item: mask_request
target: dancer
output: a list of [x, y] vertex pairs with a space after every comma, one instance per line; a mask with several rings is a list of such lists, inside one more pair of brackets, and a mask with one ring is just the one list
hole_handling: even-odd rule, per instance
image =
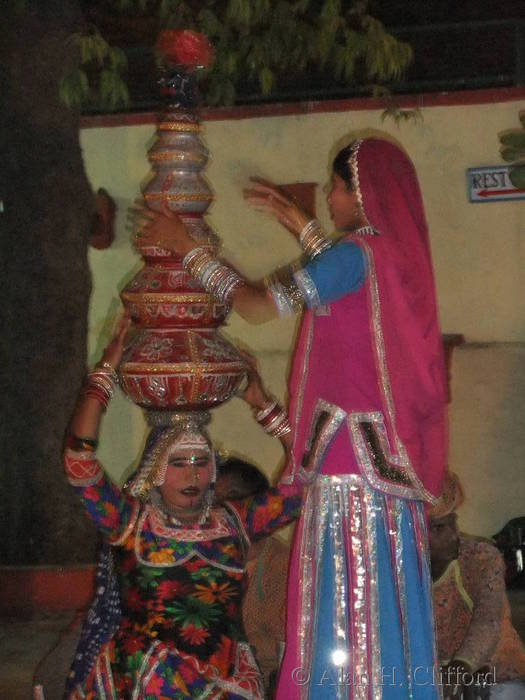
[[[88, 672], [69, 693], [70, 700], [117, 697], [121, 699], [170, 698], [263, 698], [261, 676], [242, 631], [241, 603], [245, 582], [245, 553], [251, 541], [267, 535], [297, 517], [301, 501], [301, 486], [283, 485], [226, 506], [214, 506], [215, 456], [205, 429], [206, 414], [190, 413], [149, 412], [152, 427], [139, 469], [121, 491], [107, 479], [95, 455], [100, 418], [113, 392], [129, 321], [124, 319], [95, 369], [88, 376], [72, 419], [64, 458], [67, 477], [84, 504], [87, 513], [112, 547], [119, 597], [104, 603], [121, 609], [103, 620], [102, 636], [94, 641], [95, 653]], [[244, 397], [257, 412], [269, 403], [252, 371]], [[282, 419], [278, 421], [281, 436], [289, 433]]]
[[293, 484], [300, 476], [311, 482], [293, 544], [289, 574], [286, 648], [278, 685], [278, 698], [427, 699], [439, 696], [432, 677], [436, 661], [432, 625], [431, 594], [423, 504], [439, 495], [446, 462], [446, 386], [427, 227], [415, 169], [403, 151], [387, 140], [372, 138], [353, 142], [339, 152], [334, 161], [328, 204], [334, 225], [342, 235], [335, 243], [325, 236], [320, 225], [270, 183], [257, 182], [244, 194], [250, 203], [269, 212], [297, 237], [310, 261], [301, 267], [270, 276], [263, 284], [250, 284], [206, 249], [197, 247], [176, 215], [143, 210], [137, 246], [155, 243], [184, 255], [184, 266], [212, 293], [229, 302], [247, 321], [260, 322], [304, 308], [289, 383], [289, 412], [293, 440], [286, 478]]

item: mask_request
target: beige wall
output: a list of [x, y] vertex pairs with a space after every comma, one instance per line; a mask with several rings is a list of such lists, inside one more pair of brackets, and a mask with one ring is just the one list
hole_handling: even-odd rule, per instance
[[[382, 122], [380, 109], [206, 121], [204, 138], [213, 156], [206, 173], [217, 197], [207, 218], [223, 240], [225, 255], [250, 277], [258, 277], [298, 254], [297, 245], [286, 232], [246, 206], [240, 192], [250, 175], [262, 175], [278, 182], [315, 181], [319, 183], [317, 207], [321, 220], [329, 226], [322, 188], [328, 177], [329, 157], [334, 155], [334, 143], [345, 144], [352, 135], [380, 131], [388, 133], [405, 147], [415, 163], [419, 175], [429, 222], [443, 332], [463, 332], [469, 342], [525, 343], [525, 201], [473, 204], [467, 202], [465, 171], [467, 167], [499, 164], [497, 132], [518, 124], [518, 111], [524, 104], [516, 101], [480, 105], [424, 107], [422, 123], [395, 124], [391, 121]], [[125, 228], [126, 209], [140, 192], [139, 186], [150, 170], [145, 154], [154, 137], [154, 125], [83, 129], [82, 140], [87, 171], [94, 187], [105, 186], [116, 199], [119, 209], [116, 241], [108, 251], [90, 251], [94, 283], [90, 320], [91, 327], [90, 354], [95, 361], [109, 331], [108, 318], [114, 316], [118, 300], [117, 293], [142, 263], [130, 247], [130, 234]], [[279, 397], [284, 395], [286, 370], [296, 328], [293, 321], [276, 321], [261, 327], [250, 327], [233, 314], [225, 333], [249, 346], [259, 357], [264, 380]], [[238, 399], [216, 411], [211, 432], [224, 447], [253, 459], [271, 473], [277, 469], [281, 449], [262, 433]], [[103, 457], [111, 473], [118, 479], [131, 466], [140, 449], [144, 433], [141, 412], [121, 397], [109, 409], [103, 435]], [[477, 363], [478, 376], [468, 362], [455, 362], [452, 434], [452, 458], [458, 470], [468, 476], [475, 470], [465, 412], [456, 408], [456, 395], [468, 394], [471, 383], [478, 381], [491, 391], [485, 375], [513, 359], [506, 357], [513, 345], [499, 346], [499, 360], [487, 356], [487, 364]], [[473, 490], [473, 498], [483, 511], [473, 506], [464, 519], [471, 529], [488, 534], [505, 516], [506, 504], [500, 500], [492, 505], [499, 514], [489, 518], [486, 507], [496, 473], [525, 504], [524, 478], [516, 484], [521, 454], [517, 446], [512, 467], [496, 464], [499, 455], [492, 445], [486, 455], [486, 479]], [[497, 408], [486, 398], [486, 406], [473, 405], [471, 420], [482, 423], [493, 419], [482, 412], [489, 409], [507, 425], [508, 415], [501, 412], [503, 396]], [[508, 436], [513, 441], [515, 424]]]
[[450, 465], [461, 477], [465, 492], [465, 502], [458, 512], [461, 527], [468, 532], [490, 536], [498, 532], [510, 518], [525, 515], [525, 344], [494, 343], [490, 344], [469, 344], [457, 349], [454, 356], [452, 389], [453, 399], [450, 411], [451, 434], [450, 445]]

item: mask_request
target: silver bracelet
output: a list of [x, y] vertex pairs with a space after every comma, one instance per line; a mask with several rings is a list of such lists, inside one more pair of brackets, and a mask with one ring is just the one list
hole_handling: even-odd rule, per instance
[[303, 228], [299, 237], [299, 242], [309, 257], [313, 258], [331, 247], [331, 243], [324, 235], [323, 229], [316, 219], [311, 219]]
[[233, 269], [223, 264], [212, 255], [209, 249], [202, 247], [198, 247], [189, 252], [183, 259], [183, 266], [186, 271], [199, 281], [206, 291], [211, 294], [221, 303], [225, 305], [229, 304], [234, 291], [240, 286], [245, 284], [244, 279]]

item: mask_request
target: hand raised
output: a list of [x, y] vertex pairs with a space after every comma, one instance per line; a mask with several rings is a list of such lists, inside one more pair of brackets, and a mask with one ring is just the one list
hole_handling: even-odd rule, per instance
[[145, 206], [138, 206], [133, 209], [135, 220], [135, 244], [137, 248], [152, 246], [163, 248], [179, 254], [184, 255], [197, 246], [196, 242], [192, 239], [182, 221], [177, 214], [169, 209], [168, 205], [164, 203], [161, 212], [156, 212]]
[[124, 311], [122, 315], [117, 322], [114, 332], [109, 342], [105, 348], [101, 359], [101, 363], [107, 362], [113, 369], [117, 369], [121, 361], [125, 343], [126, 336], [129, 330], [131, 324], [131, 320], [128, 312]]
[[244, 199], [258, 210], [266, 212], [273, 216], [293, 234], [298, 237], [304, 227], [312, 217], [302, 210], [295, 201], [279, 190], [279, 188], [269, 181], [258, 178], [251, 178], [251, 185], [247, 188], [243, 190]]
[[244, 350], [237, 347], [237, 350], [244, 360], [247, 366], [247, 378], [248, 382], [243, 392], [242, 397], [253, 409], [260, 409], [268, 402], [268, 398], [263, 388], [261, 379], [258, 372], [257, 361], [253, 356]]

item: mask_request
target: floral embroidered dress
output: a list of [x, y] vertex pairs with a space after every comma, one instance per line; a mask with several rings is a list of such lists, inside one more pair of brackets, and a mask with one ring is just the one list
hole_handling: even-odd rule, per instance
[[168, 698], [263, 698], [260, 674], [242, 629], [241, 602], [245, 586], [244, 553], [251, 540], [265, 536], [298, 517], [301, 500], [299, 487], [280, 486], [261, 495], [213, 509], [206, 525], [176, 526], [151, 500], [140, 501], [123, 493], [109, 481], [93, 454], [67, 450], [65, 457], [66, 471], [70, 482], [81, 498], [89, 516], [114, 548], [122, 612], [120, 626], [99, 652], [86, 680], [69, 694], [69, 700], [103, 698], [153, 700]]

